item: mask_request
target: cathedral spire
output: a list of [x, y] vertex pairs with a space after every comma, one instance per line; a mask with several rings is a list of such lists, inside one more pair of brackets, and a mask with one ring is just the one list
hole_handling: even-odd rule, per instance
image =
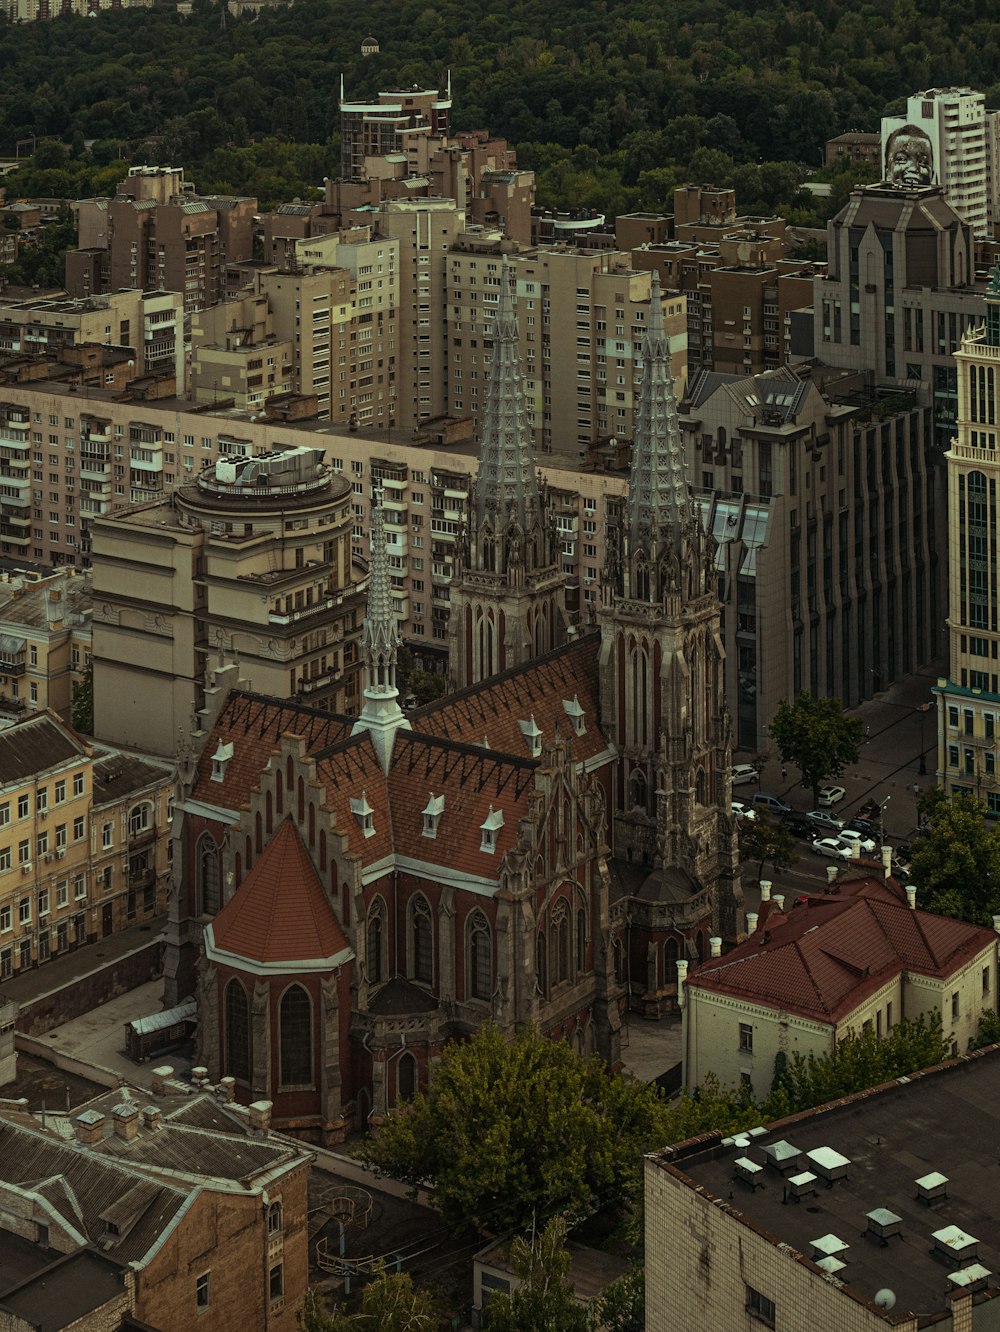
[[493, 329], [493, 353], [486, 389], [486, 399], [481, 421], [480, 461], [475, 484], [476, 515], [480, 523], [489, 522], [497, 534], [512, 518], [524, 532], [538, 515], [540, 506], [539, 490], [533, 463], [531, 441], [532, 434], [527, 415], [519, 357], [517, 320], [512, 299], [509, 268], [505, 260], [501, 269], [500, 294]]
[[396, 682], [397, 653], [402, 641], [392, 601], [386, 542], [382, 488], [375, 490], [369, 548], [369, 575], [367, 611], [362, 633], [361, 646], [365, 669], [364, 705], [352, 733], [369, 730], [383, 768], [388, 771], [395, 731], [400, 728], [411, 729], [399, 706]]
[[652, 556], [665, 544], [671, 544], [690, 518], [692, 512], [670, 360], [669, 345], [663, 319], [659, 275], [653, 272], [647, 329], [643, 344], [643, 370], [631, 462], [628, 507], [628, 530], [631, 551], [643, 549]]

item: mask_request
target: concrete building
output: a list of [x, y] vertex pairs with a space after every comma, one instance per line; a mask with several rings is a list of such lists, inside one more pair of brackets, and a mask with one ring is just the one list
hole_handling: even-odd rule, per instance
[[419, 141], [428, 137], [447, 138], [449, 130], [449, 115], [452, 104], [449, 74], [447, 91], [444, 95], [437, 89], [420, 89], [415, 85], [409, 89], [380, 92], [374, 102], [353, 101], [345, 98], [343, 76], [341, 82], [339, 106], [341, 121], [341, 177], [346, 180], [364, 179], [365, 158], [402, 154], [411, 165], [408, 175], [417, 175], [420, 159]]
[[[772, 1087], [777, 1055], [828, 1058], [846, 1036], [868, 1032], [888, 1036], [899, 1022], [938, 1018], [956, 1056], [978, 1035], [979, 1019], [996, 1006], [998, 932], [916, 909], [902, 888], [869, 865], [831, 874], [826, 895], [798, 899], [786, 906], [785, 896], [771, 898], [771, 884], [763, 884], [760, 914], [746, 941], [722, 957], [707, 959], [678, 981], [683, 1018], [684, 1083], [691, 1092], [713, 1072], [724, 1086], [746, 1086], [754, 1098], [762, 1102]], [[852, 959], [864, 959], [864, 966], [852, 966]]]
[[22, 721], [0, 732], [0, 937], [0, 981], [71, 950], [164, 912], [168, 873], [168, 837], [175, 777], [170, 765], [87, 745], [48, 712]]
[[91, 579], [70, 569], [63, 569], [36, 581], [15, 578], [0, 586], [0, 718], [16, 719], [23, 715], [50, 710], [68, 724], [71, 720], [74, 689], [83, 682], [91, 657]]
[[690, 1326], [709, 1332], [748, 1332], [766, 1325], [780, 1332], [917, 1332], [918, 1327], [986, 1332], [996, 1325], [999, 1293], [993, 1276], [1000, 1262], [993, 1187], [1000, 1092], [1000, 1049], [993, 1047], [734, 1137], [712, 1132], [655, 1153], [645, 1163], [646, 1328], [651, 1332]]
[[863, 165], [872, 166], [881, 171], [882, 165], [881, 134], [876, 132], [864, 132], [852, 130], [827, 140], [825, 147], [825, 166], [838, 168]]
[[236, 653], [245, 676], [258, 691], [282, 698], [304, 698], [321, 708], [352, 712], [360, 706], [359, 640], [367, 569], [352, 553], [351, 486], [322, 462], [322, 450], [290, 445], [254, 457], [235, 439], [229, 456], [201, 471], [193, 484], [178, 486], [170, 495], [94, 522], [94, 648], [95, 733], [103, 740], [139, 746], [152, 753], [173, 754], [205, 702], [204, 692], [212, 658]]
[[191, 321], [191, 356], [190, 389], [196, 403], [231, 401], [240, 410], [251, 411], [259, 408], [270, 398], [294, 390], [295, 344], [291, 338], [278, 338], [268, 301], [265, 296], [244, 295], [195, 313]]
[[71, 1117], [49, 1111], [36, 1118], [10, 1101], [0, 1109], [0, 1219], [6, 1272], [22, 1276], [0, 1288], [0, 1318], [12, 1332], [58, 1325], [98, 1332], [121, 1327], [183, 1332], [201, 1324], [223, 1332], [266, 1327], [276, 1332], [294, 1332], [308, 1281], [308, 1179], [311, 1156], [269, 1134], [270, 1107], [261, 1103], [248, 1110], [231, 1104], [229, 1087], [191, 1097], [191, 1086], [172, 1083], [163, 1068], [152, 1097], [123, 1086], [88, 1103]]
[[998, 546], [992, 514], [1000, 471], [1000, 405], [1000, 272], [997, 268], [985, 297], [985, 322], [967, 331], [956, 354], [958, 406], [957, 432], [947, 453], [949, 602], [948, 609], [948, 675], [938, 681], [938, 780], [948, 794], [967, 793], [985, 801], [992, 814], [1000, 814], [1000, 781], [997, 764], [1000, 693], [997, 661], [1000, 650], [1000, 626], [997, 619]]
[[816, 279], [813, 304], [814, 336], [812, 353], [828, 365], [874, 372], [875, 382], [917, 390], [922, 404], [932, 408], [934, 446], [945, 451], [955, 431], [957, 405], [955, 354], [965, 332], [983, 317], [982, 291], [976, 287], [973, 232], [935, 185], [900, 188], [880, 184], [853, 190], [848, 203], [828, 224], [828, 271]]
[[1000, 181], [991, 176], [989, 141], [994, 131], [992, 113], [986, 113], [984, 95], [967, 87], [930, 88], [908, 97], [905, 116], [882, 119], [883, 181], [888, 185], [908, 189], [921, 186], [940, 185], [948, 201], [980, 240], [992, 237], [991, 221], [994, 214]]
[[49, 20], [64, 14], [76, 14], [86, 17], [111, 9], [150, 8], [154, 0], [1, 0], [0, 11], [9, 21], [18, 23]]
[[788, 368], [746, 378], [700, 371], [679, 406], [697, 502], [718, 543], [715, 559], [720, 599], [725, 607], [726, 695], [735, 730], [735, 746], [753, 753], [767, 748], [767, 727], [780, 701], [803, 692], [839, 697], [852, 706], [938, 655], [943, 646], [934, 632], [943, 615], [944, 569], [936, 536], [941, 522], [927, 417], [911, 397], [881, 395], [864, 377], [819, 371], [797, 374]]
[[134, 166], [122, 182], [115, 197], [77, 201], [73, 206], [78, 228], [79, 249], [67, 254], [66, 275], [67, 289], [73, 296], [88, 296], [100, 291], [118, 291], [124, 288], [181, 293], [185, 313], [217, 303], [224, 294], [227, 263], [253, 258], [253, 221], [258, 201], [249, 197], [199, 197], [178, 168]]

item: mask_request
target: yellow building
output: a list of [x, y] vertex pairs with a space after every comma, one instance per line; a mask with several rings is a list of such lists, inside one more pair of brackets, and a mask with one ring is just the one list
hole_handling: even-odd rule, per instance
[[0, 586], [0, 724], [27, 714], [52, 709], [65, 722], [71, 721], [73, 690], [82, 681], [91, 657], [90, 600], [90, 578], [67, 568], [33, 582], [16, 578]]
[[0, 981], [83, 944], [109, 935], [166, 910], [174, 779], [172, 766], [130, 754], [89, 746], [50, 711], [28, 718], [0, 732]]

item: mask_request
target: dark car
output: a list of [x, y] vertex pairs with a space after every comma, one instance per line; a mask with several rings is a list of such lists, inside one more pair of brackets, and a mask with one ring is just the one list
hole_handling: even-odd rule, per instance
[[817, 830], [812, 821], [806, 818], [804, 814], [793, 812], [785, 815], [781, 824], [796, 837], [812, 839], [816, 834]]
[[856, 818], [877, 824], [881, 816], [881, 806], [875, 801], [870, 801], [859, 808], [855, 816]]
[[854, 817], [845, 826], [848, 830], [857, 832], [867, 837], [879, 839], [880, 835], [880, 828], [878, 823], [866, 818]]

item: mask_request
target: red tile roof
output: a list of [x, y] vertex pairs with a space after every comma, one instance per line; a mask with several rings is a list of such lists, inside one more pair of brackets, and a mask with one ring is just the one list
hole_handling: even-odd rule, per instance
[[212, 931], [210, 943], [217, 949], [257, 963], [274, 964], [332, 958], [350, 948], [293, 821], [288, 817], [283, 821], [232, 898], [226, 903], [208, 928]]
[[783, 915], [772, 911], [764, 928], [722, 958], [707, 960], [689, 975], [688, 985], [825, 1022], [838, 1022], [895, 974], [905, 971], [942, 978], [954, 973], [992, 943], [992, 930], [910, 908], [887, 895], [884, 891], [858, 894], [843, 898], [812, 898]]

